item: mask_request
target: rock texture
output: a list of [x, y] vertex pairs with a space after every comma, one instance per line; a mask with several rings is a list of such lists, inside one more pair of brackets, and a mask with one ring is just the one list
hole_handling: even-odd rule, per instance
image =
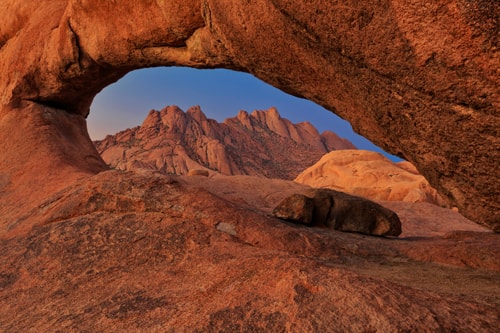
[[337, 191], [325, 189], [314, 189], [305, 194], [294, 194], [284, 199], [273, 211], [273, 216], [297, 223], [301, 223], [312, 226], [325, 227], [340, 231], [362, 233], [362, 234], [378, 236], [399, 236], [401, 233], [401, 223], [396, 213], [371, 201]]
[[378, 153], [360, 150], [332, 151], [322, 157], [317, 163], [305, 170], [295, 178], [296, 182], [319, 188], [329, 188], [374, 200], [416, 202], [427, 202], [441, 206], [446, 206], [446, 202], [415, 168], [408, 162], [394, 163]]
[[[414, 163], [430, 182], [473, 219], [493, 227], [498, 224], [498, 66], [498, 1], [441, 1], [426, 3], [393, 0], [370, 2], [336, 2], [273, 0], [237, 1], [202, 0], [170, 1], [122, 1], [72, 0], [34, 1], [1, 0], [0, 4], [0, 263], [0, 330], [7, 332], [34, 331], [320, 331], [456, 331], [497, 332], [499, 325], [499, 236], [490, 232], [453, 231], [444, 236], [392, 240], [289, 225], [248, 204], [263, 199], [242, 197], [219, 184], [220, 196], [164, 175], [151, 173], [109, 171], [86, 133], [85, 118], [95, 93], [135, 68], [176, 65], [204, 68], [222, 67], [246, 71], [288, 92], [314, 100], [353, 122], [353, 126], [378, 144]], [[210, 186], [211, 177], [186, 177], [186, 182], [201, 181], [201, 186]], [[266, 183], [252, 184], [252, 188], [266, 188]]]
[[[425, 4], [396, 0], [345, 3], [320, 1], [258, 0], [252, 2], [211, 0], [163, 1], [144, 0], [131, 2], [56, 0], [40, 6], [38, 1], [3, 0], [0, 5], [0, 88], [1, 190], [10, 198], [33, 189], [32, 185], [46, 183], [59, 184], [70, 175], [91, 174], [106, 169], [85, 132], [85, 119], [94, 96], [104, 87], [136, 68], [174, 65], [201, 68], [221, 67], [248, 72], [285, 91], [315, 101], [350, 121], [354, 129], [389, 151], [413, 163], [435, 188], [469, 217], [493, 228], [499, 225], [499, 178], [497, 167], [500, 152], [499, 115], [498, 34], [500, 3], [494, 0], [442, 0]], [[42, 159], [40, 168], [30, 168], [29, 164]], [[55, 191], [60, 185], [50, 185]]]
[[[265, 179], [249, 176], [227, 176], [220, 174], [212, 174], [201, 182], [192, 177], [181, 177], [183, 181], [193, 186], [200, 187], [238, 206], [252, 210], [257, 208], [267, 214], [271, 214], [276, 206], [285, 198], [297, 194], [310, 196], [311, 187], [291, 181], [287, 181], [276, 179]], [[397, 213], [401, 221], [403, 228], [400, 238], [431, 237], [443, 237], [449, 233], [460, 232], [468, 232], [483, 233], [487, 230], [462, 216], [458, 212], [446, 208], [442, 208], [430, 203], [411, 203], [399, 201], [376, 201], [381, 205]]]
[[313, 217], [315, 207], [313, 198], [300, 194], [294, 194], [281, 201], [280, 203], [273, 211], [273, 216], [282, 219], [296, 223], [301, 223], [307, 225], [315, 225]]
[[[269, 184], [261, 178], [244, 176], [191, 177], [177, 178], [165, 176], [158, 173], [106, 171], [70, 186], [50, 197], [18, 223], [34, 223], [35, 227], [21, 236], [12, 225], [10, 233], [3, 232], [0, 242], [0, 329], [4, 332], [35, 331], [123, 331], [135, 332], [172, 331], [212, 332], [227, 331], [341, 331], [364, 332], [368, 330], [390, 332], [415, 330], [496, 332], [499, 324], [499, 237], [491, 232], [452, 232], [445, 236], [393, 240], [288, 224], [271, 217], [256, 206], [252, 208], [236, 200], [236, 193], [249, 202], [256, 202], [247, 193], [257, 196], [275, 191], [284, 192], [303, 185], [274, 180]], [[199, 187], [209, 187], [212, 180], [220, 188], [212, 193]], [[260, 187], [262, 192], [239, 192], [243, 187]]]
[[313, 161], [317, 161], [327, 152], [337, 149], [356, 149], [348, 140], [340, 138], [334, 132], [326, 131], [320, 135], [314, 126], [307, 122], [293, 124], [288, 120], [281, 117], [276, 107], [265, 111], [257, 110], [249, 114], [245, 111], [240, 111], [236, 117], [227, 119], [222, 124], [207, 118], [198, 105], [184, 112], [176, 106], [169, 106], [160, 111], [151, 110], [141, 126], [125, 130], [95, 143], [97, 149], [106, 163], [112, 167], [122, 170], [146, 169], [167, 174], [183, 175], [194, 169], [203, 169], [209, 172], [213, 171], [229, 175], [254, 175], [272, 178], [293, 179]]

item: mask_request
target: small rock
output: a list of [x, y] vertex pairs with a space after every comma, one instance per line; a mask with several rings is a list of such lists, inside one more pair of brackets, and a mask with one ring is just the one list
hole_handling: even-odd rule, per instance
[[216, 224], [216, 229], [220, 231], [236, 237], [237, 235], [237, 233], [235, 225], [228, 223], [224, 222], [220, 222]]
[[194, 170], [189, 170], [188, 175], [189, 176], [202, 176], [207, 177], [209, 176], [209, 172], [207, 170], [197, 169], [192, 169]]

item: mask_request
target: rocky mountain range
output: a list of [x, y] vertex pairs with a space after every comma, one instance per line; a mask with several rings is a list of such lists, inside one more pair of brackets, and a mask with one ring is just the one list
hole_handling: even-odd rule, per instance
[[307, 122], [295, 124], [281, 116], [276, 108], [254, 111], [250, 114], [241, 110], [236, 117], [226, 119], [223, 123], [207, 118], [199, 106], [191, 107], [185, 112], [176, 106], [167, 106], [161, 111], [151, 110], [141, 125], [106, 137], [103, 141], [95, 141], [97, 149], [107, 164], [118, 170], [146, 170], [179, 175], [220, 173], [226, 175], [245, 175], [290, 180], [317, 188], [329, 188], [373, 200], [416, 202], [426, 202], [442, 206], [448, 206], [445, 201], [410, 162], [394, 163], [378, 153], [356, 149], [352, 143], [330, 131], [319, 133], [313, 125]]
[[281, 116], [276, 108], [254, 111], [250, 114], [241, 110], [236, 117], [226, 119], [223, 123], [207, 118], [199, 106], [191, 107], [185, 112], [176, 106], [167, 106], [162, 111], [151, 110], [141, 126], [125, 130], [94, 143], [105, 162], [116, 169], [125, 170], [148, 169], [167, 174], [185, 175], [194, 170], [216, 171], [228, 175], [249, 175], [292, 180], [306, 168], [330, 151], [345, 149], [356, 149], [352, 143], [330, 131], [326, 131], [320, 134], [312, 124], [305, 122], [294, 124]]

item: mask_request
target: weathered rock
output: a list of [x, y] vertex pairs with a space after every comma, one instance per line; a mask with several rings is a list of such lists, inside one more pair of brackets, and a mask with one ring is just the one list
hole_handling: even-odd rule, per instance
[[397, 236], [401, 234], [401, 223], [396, 213], [371, 201], [332, 190], [322, 189], [312, 189], [307, 191], [305, 195], [301, 194], [294, 194], [284, 199], [273, 211], [273, 215], [279, 218], [292, 221], [320, 227], [328, 227], [337, 230], [348, 232], [353, 232], [378, 236]]
[[339, 192], [330, 190], [316, 190], [320, 192], [325, 191], [333, 196], [333, 205], [330, 211], [329, 220], [327, 220], [327, 225], [337, 230], [360, 233], [379, 236], [399, 236], [401, 233], [401, 223], [396, 213], [371, 201]]
[[278, 218], [288, 220], [305, 224], [309, 225], [309, 224], [313, 223], [313, 215], [315, 207], [313, 199], [301, 194], [293, 194], [282, 201], [273, 211], [273, 215]]
[[[499, 325], [499, 236], [490, 232], [453, 233], [443, 237], [392, 240], [282, 223], [260, 212], [259, 207], [245, 208], [235, 200], [226, 202], [220, 195], [230, 196], [226, 188], [213, 193], [199, 189], [216, 178], [184, 177], [168, 177], [159, 173], [106, 171], [80, 181], [45, 199], [42, 205], [27, 214], [21, 224], [36, 224], [27, 234], [0, 238], [0, 330], [4, 332], [48, 331], [167, 331], [206, 332], [230, 330], [279, 332], [340, 331], [365, 332], [369, 330], [390, 331], [465, 331], [496, 332]], [[267, 192], [304, 186], [272, 179], [271, 186], [258, 177], [217, 175], [234, 191], [240, 188], [234, 181], [245, 180], [247, 186], [253, 182]]]
[[151, 110], [141, 126], [122, 131], [114, 135], [109, 135], [103, 140], [94, 142], [105, 163], [116, 169], [125, 170], [148, 169], [167, 174], [183, 175], [194, 169], [207, 169], [229, 175], [254, 175], [272, 178], [292, 179], [307, 167], [326, 153], [334, 149], [356, 149], [349, 141], [340, 138], [330, 131], [326, 131], [321, 134], [308, 122], [294, 124], [279, 115], [277, 108], [271, 108], [267, 111], [257, 110], [249, 114], [245, 111], [240, 111], [236, 117], [226, 119], [222, 124], [206, 117], [199, 106], [191, 107], [185, 112], [176, 106], [169, 106], [160, 111]]
[[[0, 23], [0, 124], [2, 135], [0, 170], [4, 179], [13, 186], [4, 194], [11, 198], [30, 189], [41, 196], [46, 182], [62, 183], [61, 178], [105, 168], [88, 137], [71, 135], [85, 131], [84, 119], [93, 98], [101, 89], [137, 68], [174, 65], [207, 68], [223, 67], [248, 72], [285, 91], [315, 101], [350, 121], [354, 129], [392, 153], [402, 156], [414, 164], [435, 188], [470, 218], [494, 228], [500, 223], [498, 159], [500, 152], [499, 114], [500, 100], [498, 34], [500, 3], [494, 0], [442, 0], [424, 5], [400, 0], [343, 3], [321, 1], [259, 0], [248, 2], [215, 0], [106, 2], [98, 1], [55, 0], [41, 6], [38, 1], [3, 0], [0, 5], [3, 18]], [[58, 174], [50, 174], [50, 167], [28, 169], [25, 161], [35, 159], [38, 151], [51, 151], [43, 157], [49, 165], [57, 165]], [[18, 126], [23, 120], [35, 118], [48, 112], [53, 116], [42, 126], [33, 120]], [[71, 114], [72, 122], [69, 128], [62, 120], [69, 117], [60, 113]]]
[[357, 149], [350, 141], [344, 138], [339, 137], [338, 135], [333, 132], [329, 131], [325, 131], [321, 134], [322, 140], [328, 151], [339, 150]]
[[[246, 71], [284, 90], [315, 101], [353, 122], [353, 127], [387, 149], [412, 161], [434, 186], [458, 204], [464, 213], [491, 227], [498, 223], [499, 86], [498, 81], [498, 1], [440, 1], [424, 4], [397, 0], [346, 3], [318, 1], [258, 0], [249, 2], [208, 0], [166, 1], [97, 1], [55, 0], [46, 2], [6, 0], [0, 1], [0, 208], [0, 331], [216, 331], [225, 328], [271, 331], [348, 331], [409, 331], [413, 330], [497, 332], [499, 326], [498, 235], [478, 233], [433, 239], [405, 239], [398, 242], [286, 225], [198, 190], [175, 183], [161, 175], [105, 172], [106, 167], [86, 134], [84, 119], [95, 93], [135, 68], [166, 65], [231, 68]], [[469, 271], [458, 267], [479, 267]]]
[[[204, 189], [239, 206], [262, 211], [265, 215], [271, 215], [275, 207], [286, 198], [294, 194], [308, 194], [311, 188], [305, 185], [290, 181], [275, 179], [264, 179], [260, 177], [244, 176], [227, 176], [220, 174], [216, 174], [201, 181], [192, 177], [180, 177], [184, 182]], [[477, 235], [485, 235], [487, 229], [467, 219], [454, 210], [444, 208], [428, 203], [413, 203], [398, 201], [375, 201], [381, 205], [395, 212], [401, 220], [402, 228], [401, 238], [418, 238], [441, 237], [453, 232], [471, 232]], [[329, 208], [322, 210], [316, 209], [314, 213], [320, 216], [313, 216], [313, 220], [326, 220], [332, 200], [330, 195], [324, 194], [325, 202], [320, 206]], [[322, 197], [317, 193], [316, 200]]]
[[331, 152], [325, 155], [316, 163], [305, 170], [295, 178], [296, 182], [319, 188], [329, 188], [373, 200], [419, 202], [427, 202], [446, 207], [446, 202], [415, 168], [408, 162], [393, 163], [379, 153], [360, 150], [344, 150]]
[[194, 170], [189, 170], [188, 175], [189, 176], [200, 176], [207, 177], [209, 176], [209, 172], [208, 170], [196, 169], [192, 169]]

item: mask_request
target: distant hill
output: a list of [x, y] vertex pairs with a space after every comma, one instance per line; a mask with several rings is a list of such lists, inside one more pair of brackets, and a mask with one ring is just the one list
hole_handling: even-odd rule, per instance
[[168, 106], [160, 111], [151, 110], [141, 126], [125, 130], [95, 142], [96, 147], [106, 163], [115, 168], [124, 170], [145, 169], [155, 170], [165, 174], [188, 174], [190, 170], [206, 169], [228, 175], [249, 175], [292, 180], [302, 171], [316, 162], [325, 154], [331, 151], [356, 148], [352, 143], [330, 131], [326, 131], [320, 134], [312, 124], [305, 122], [295, 124], [280, 116], [276, 107], [265, 111], [257, 110], [249, 114], [245, 111], [240, 111], [236, 117], [226, 119], [223, 123], [207, 118], [199, 106], [191, 107], [185, 112], [176, 106]]

